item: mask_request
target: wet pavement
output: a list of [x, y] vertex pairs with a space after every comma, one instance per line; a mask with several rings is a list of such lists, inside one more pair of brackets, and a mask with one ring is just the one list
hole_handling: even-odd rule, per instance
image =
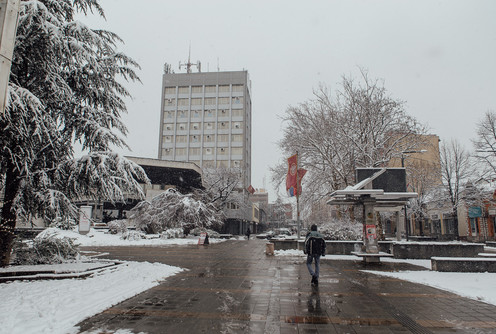
[[323, 258], [321, 262], [321, 275], [318, 288], [310, 286], [310, 278], [303, 257], [283, 257], [265, 256], [265, 240], [229, 241], [223, 243], [199, 246], [137, 247], [96, 247], [90, 249], [110, 253], [106, 257], [110, 259], [158, 262], [189, 269], [167, 279], [157, 286], [123, 302], [79, 324], [82, 333], [114, 333], [120, 328], [136, 333], [376, 333], [496, 333], [496, 306], [461, 297], [451, 293], [426, 286], [361, 272], [361, 269], [392, 271], [397, 270], [426, 270], [409, 264], [386, 263], [365, 265], [360, 261], [340, 261]]

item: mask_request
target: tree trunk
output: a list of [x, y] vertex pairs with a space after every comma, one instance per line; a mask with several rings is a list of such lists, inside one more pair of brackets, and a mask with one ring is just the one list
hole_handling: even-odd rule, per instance
[[16, 213], [13, 204], [18, 191], [20, 183], [19, 174], [9, 165], [6, 173], [5, 186], [4, 203], [1, 211], [0, 232], [0, 267], [4, 267], [10, 265], [10, 258], [14, 240], [14, 230], [16, 223]]

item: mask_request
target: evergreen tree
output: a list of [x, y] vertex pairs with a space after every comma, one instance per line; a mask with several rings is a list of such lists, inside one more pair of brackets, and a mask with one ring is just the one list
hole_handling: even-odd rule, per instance
[[[104, 17], [103, 10], [97, 0], [33, 0], [21, 2], [9, 87], [8, 103], [5, 114], [0, 117], [0, 172], [4, 195], [0, 226], [0, 266], [8, 265], [13, 241], [13, 232], [17, 218], [34, 216], [43, 217], [68, 216], [77, 212], [71, 203], [75, 200], [85, 198], [96, 198], [114, 201], [123, 200], [123, 193], [134, 193], [143, 196], [137, 180], [148, 180], [140, 167], [117, 154], [111, 152], [112, 147], [127, 147], [122, 137], [128, 132], [119, 117], [126, 109], [123, 98], [130, 95], [121, 82], [139, 80], [134, 70], [139, 65], [126, 55], [116, 51], [117, 43], [122, 42], [116, 34], [108, 31], [91, 29], [74, 19], [76, 14], [96, 13]], [[74, 157], [74, 143], [79, 143], [87, 154], [79, 159]]]

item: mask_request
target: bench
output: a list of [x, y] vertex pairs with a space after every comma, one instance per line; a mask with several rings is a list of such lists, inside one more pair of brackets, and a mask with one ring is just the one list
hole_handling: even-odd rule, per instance
[[380, 258], [383, 257], [393, 257], [393, 255], [388, 253], [383, 252], [375, 253], [352, 252], [351, 252], [351, 254], [356, 256], [361, 257], [364, 263], [380, 263]]
[[496, 273], [496, 258], [492, 257], [463, 258], [461, 257], [432, 257], [431, 262], [432, 270], [442, 272], [487, 272]]

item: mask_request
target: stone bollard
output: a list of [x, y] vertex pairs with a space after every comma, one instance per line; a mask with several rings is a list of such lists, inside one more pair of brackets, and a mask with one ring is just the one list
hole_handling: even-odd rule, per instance
[[266, 255], [272, 255], [273, 257], [274, 253], [274, 244], [272, 243], [267, 243], [266, 246]]

